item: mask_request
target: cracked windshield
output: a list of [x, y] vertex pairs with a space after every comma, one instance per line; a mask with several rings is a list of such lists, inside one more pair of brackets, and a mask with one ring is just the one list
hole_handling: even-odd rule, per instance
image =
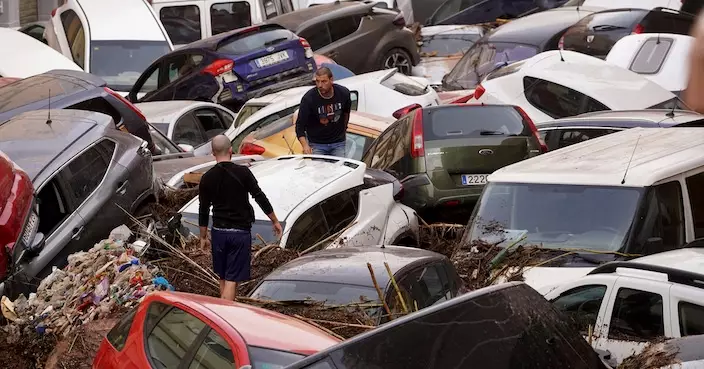
[[0, 369], [450, 369], [671, 369], [704, 361], [704, 269], [704, 33], [704, 0], [0, 0], [0, 187]]

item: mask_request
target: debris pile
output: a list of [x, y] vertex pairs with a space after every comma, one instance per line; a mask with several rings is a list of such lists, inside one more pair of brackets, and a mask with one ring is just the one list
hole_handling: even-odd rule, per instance
[[187, 203], [195, 197], [198, 196], [199, 191], [198, 187], [184, 188], [174, 188], [163, 185], [158, 197], [158, 202], [151, 204], [151, 210], [157, 221], [166, 224], [170, 218], [177, 214], [180, 209]]
[[618, 365], [617, 369], [641, 369], [662, 368], [679, 363], [679, 360], [677, 359], [678, 351], [674, 348], [667, 345], [667, 341], [661, 339], [650, 343], [639, 353], [626, 358]]

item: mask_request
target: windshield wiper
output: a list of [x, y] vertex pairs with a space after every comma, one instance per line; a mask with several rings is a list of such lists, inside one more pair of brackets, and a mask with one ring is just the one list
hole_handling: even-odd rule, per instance
[[264, 46], [267, 46], [280, 43], [281, 42], [286, 41], [289, 39], [285, 37], [282, 38], [278, 38], [264, 43]]
[[480, 135], [505, 135], [505, 133], [497, 131], [486, 130], [482, 130], [481, 132], [480, 130]]
[[622, 26], [608, 25], [598, 25], [591, 28], [595, 31], [607, 31], [621, 29], [625, 29], [627, 28]]

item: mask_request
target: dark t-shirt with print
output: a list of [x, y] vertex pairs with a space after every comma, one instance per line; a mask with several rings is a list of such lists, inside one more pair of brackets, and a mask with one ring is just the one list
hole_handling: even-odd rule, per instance
[[296, 129], [297, 137], [306, 137], [311, 143], [326, 144], [344, 142], [346, 138], [347, 125], [351, 108], [351, 99], [349, 90], [343, 86], [333, 84], [334, 95], [328, 99], [323, 98], [316, 88], [311, 89], [302, 97], [296, 124]]

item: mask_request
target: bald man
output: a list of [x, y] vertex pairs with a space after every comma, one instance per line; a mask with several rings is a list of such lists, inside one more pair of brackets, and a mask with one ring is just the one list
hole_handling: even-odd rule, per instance
[[[218, 163], [202, 176], [199, 187], [199, 222], [201, 247], [205, 249], [211, 246], [214, 272], [219, 276], [221, 298], [234, 301], [237, 296], [237, 284], [251, 279], [250, 273], [252, 233], [251, 226], [254, 221], [254, 211], [249, 201], [250, 193], [262, 210], [271, 219], [274, 236], [280, 240], [282, 228], [269, 201], [258, 185], [257, 181], [248, 167], [238, 165], [231, 162], [232, 148], [230, 140], [225, 135], [218, 135], [212, 139], [212, 153]], [[210, 209], [212, 205], [212, 218], [211, 241], [207, 237]]]

